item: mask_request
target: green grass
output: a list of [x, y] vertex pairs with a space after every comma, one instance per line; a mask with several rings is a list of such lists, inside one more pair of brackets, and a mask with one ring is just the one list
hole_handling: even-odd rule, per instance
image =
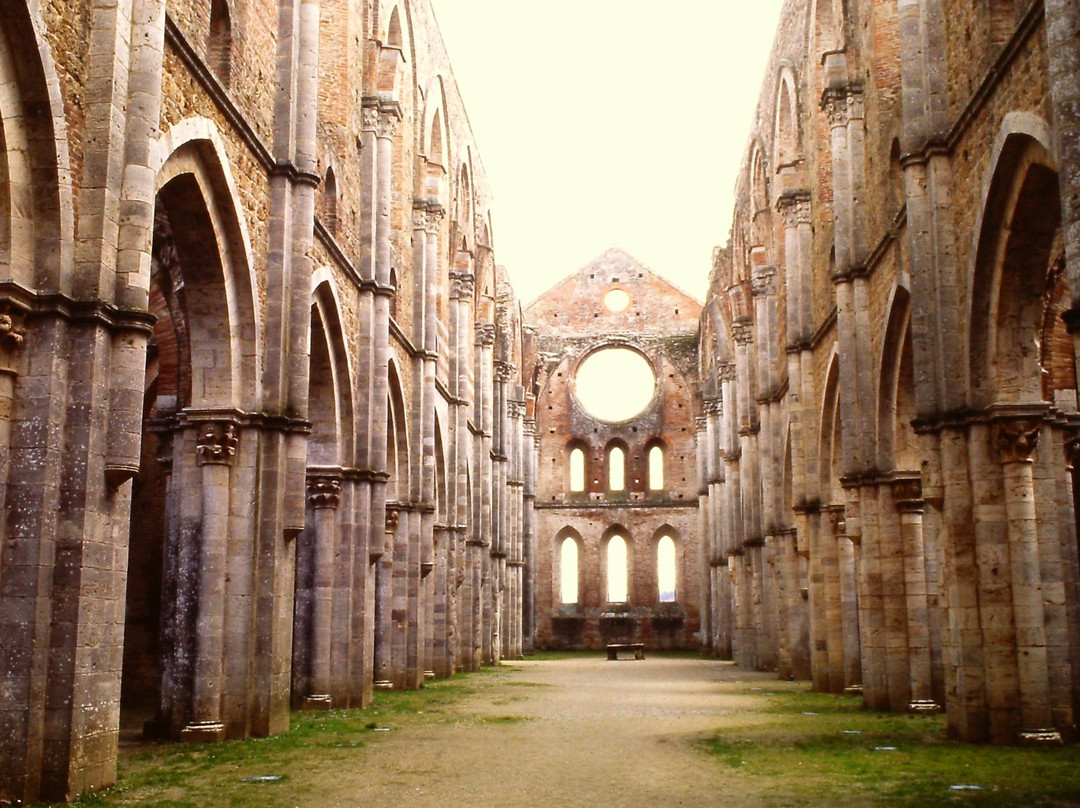
[[741, 688], [758, 703], [736, 722], [702, 741], [701, 747], [750, 789], [758, 782], [774, 806], [822, 805], [955, 806], [1056, 806], [1080, 804], [1080, 747], [1032, 748], [989, 747], [947, 741], [944, 716], [864, 712], [859, 697], [809, 693], [797, 686], [779, 683], [765, 687]]
[[[421, 691], [378, 691], [368, 709], [293, 712], [289, 731], [268, 738], [226, 742], [212, 745], [167, 743], [148, 744], [133, 751], [121, 751], [119, 784], [105, 792], [86, 794], [73, 803], [83, 808], [106, 806], [138, 806], [142, 808], [201, 808], [208, 806], [238, 808], [293, 808], [311, 788], [305, 784], [316, 770], [331, 778], [340, 767], [357, 768], [364, 746], [379, 737], [379, 732], [392, 732], [408, 724], [459, 721], [462, 716], [449, 714], [449, 708], [465, 697], [496, 684], [509, 672], [508, 668], [494, 667], [427, 684]], [[510, 723], [527, 720], [518, 716], [471, 720]]]

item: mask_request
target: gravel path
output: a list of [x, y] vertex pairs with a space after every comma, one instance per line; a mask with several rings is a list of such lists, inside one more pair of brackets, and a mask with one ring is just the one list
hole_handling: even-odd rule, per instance
[[718, 682], [774, 681], [774, 675], [748, 673], [716, 661], [683, 659], [608, 662], [602, 659], [577, 659], [557, 662], [514, 662], [514, 671], [450, 709], [460, 720], [409, 724], [393, 730], [365, 749], [363, 768], [324, 780], [314, 798], [322, 806], [435, 806], [495, 804], [573, 806], [700, 806], [756, 803], [752, 795], [736, 793], [734, 782], [723, 780], [723, 767], [693, 746], [696, 739], [711, 732], [747, 698], [723, 692]]

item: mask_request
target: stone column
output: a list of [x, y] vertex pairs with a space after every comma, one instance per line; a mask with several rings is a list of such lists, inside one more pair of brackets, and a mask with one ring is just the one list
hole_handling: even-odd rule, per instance
[[[373, 672], [375, 689], [387, 690], [393, 689], [392, 668], [393, 564], [393, 553], [379, 553], [375, 563], [374, 610], [374, 659]], [[379, 547], [390, 548], [394, 546], [396, 534], [400, 525], [399, 512], [397, 507], [384, 507], [384, 520], [383, 529], [379, 536]]]
[[907, 655], [909, 662], [910, 701], [907, 708], [913, 712], [933, 712], [942, 709], [934, 698], [931, 639], [931, 623], [929, 593], [927, 578], [927, 557], [923, 531], [923, 519], [926, 508], [920, 478], [905, 478], [893, 484], [893, 501], [900, 517], [901, 540], [903, 549], [907, 636]]
[[1004, 498], [1009, 541], [1012, 591], [1019, 679], [1020, 741], [1061, 742], [1061, 735], [1053, 726], [1048, 669], [1045, 622], [1032, 465], [1041, 427], [1039, 420], [1001, 420], [994, 425], [993, 440], [1002, 467], [1005, 487]]
[[493, 646], [496, 586], [497, 582], [492, 572], [491, 550], [495, 526], [494, 517], [494, 478], [493, 457], [494, 367], [493, 352], [496, 334], [495, 325], [488, 323], [477, 323], [473, 329], [476, 335], [475, 412], [479, 433], [476, 440], [476, 461], [474, 465], [474, 497], [477, 503], [478, 532], [475, 539], [479, 550], [479, 564], [474, 579], [478, 587], [476, 591], [478, 612], [476, 611], [480, 657], [478, 664], [492, 664], [495, 660], [495, 650]]
[[[703, 415], [695, 416], [695, 436], [698, 495], [697, 527], [698, 531], [699, 578], [701, 627], [700, 631], [702, 652], [711, 652], [715, 647], [715, 621], [713, 613], [716, 604], [712, 588], [713, 569], [710, 564], [713, 553], [713, 546], [716, 540], [715, 527], [710, 518], [708, 473], [710, 446], [707, 431], [707, 418]], [[715, 466], [715, 455], [711, 462]]]
[[341, 482], [339, 478], [328, 476], [310, 476], [308, 480], [308, 500], [314, 514], [314, 546], [312, 598], [310, 635], [311, 639], [310, 661], [311, 691], [303, 700], [304, 709], [328, 709], [332, 706], [331, 689], [331, 668], [332, 618], [334, 587], [334, 565], [337, 541], [337, 523], [341, 492]]
[[527, 417], [523, 421], [524, 443], [523, 448], [525, 463], [523, 497], [523, 514], [522, 537], [524, 572], [522, 586], [523, 618], [523, 653], [533, 653], [536, 630], [535, 579], [536, 563], [536, 529], [535, 506], [537, 494], [537, 474], [539, 446], [535, 419]]
[[222, 699], [224, 684], [224, 630], [227, 565], [226, 549], [228, 533], [230, 491], [230, 467], [237, 450], [238, 436], [236, 425], [228, 422], [209, 422], [200, 427], [196, 450], [197, 460], [202, 472], [202, 509], [199, 538], [197, 614], [195, 622], [195, 651], [191, 719], [179, 736], [183, 742], [216, 742], [225, 739], [225, 729], [222, 719]]

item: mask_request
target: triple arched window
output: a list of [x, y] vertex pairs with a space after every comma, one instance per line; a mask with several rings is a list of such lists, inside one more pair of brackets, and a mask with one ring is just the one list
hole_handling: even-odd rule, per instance
[[[630, 600], [630, 560], [629, 545], [625, 536], [616, 531], [611, 534], [603, 548], [603, 572], [605, 602], [613, 604], [626, 603]], [[581, 547], [578, 536], [565, 536], [558, 545], [559, 571], [557, 584], [560, 604], [571, 605], [579, 603], [580, 597], [581, 563], [580, 555]], [[658, 603], [673, 603], [677, 601], [678, 562], [676, 543], [672, 536], [663, 534], [656, 543], [656, 597]]]
[[[620, 443], [612, 443], [607, 449], [603, 459], [606, 472], [604, 490], [610, 493], [621, 493], [627, 491], [630, 466], [627, 447]], [[566, 475], [565, 482], [570, 493], [581, 493], [587, 491], [588, 475], [588, 464], [587, 447], [579, 442], [570, 444], [567, 458]], [[665, 453], [661, 443], [654, 441], [647, 446], [647, 487], [649, 492], [659, 492], [665, 489]], [[635, 487], [641, 478], [634, 477]], [[598, 474], [594, 484], [600, 483]]]

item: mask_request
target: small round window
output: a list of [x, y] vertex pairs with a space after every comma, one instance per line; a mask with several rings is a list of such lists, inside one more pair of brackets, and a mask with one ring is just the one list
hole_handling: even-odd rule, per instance
[[575, 391], [578, 401], [591, 416], [599, 420], [613, 422], [629, 420], [643, 411], [653, 399], [656, 381], [655, 375], [648, 361], [636, 351], [620, 347], [607, 347], [594, 352], [582, 361], [575, 376]]
[[610, 312], [617, 313], [625, 311], [628, 307], [630, 303], [630, 298], [628, 293], [621, 289], [616, 288], [608, 291], [604, 296], [603, 301], [605, 306]]

